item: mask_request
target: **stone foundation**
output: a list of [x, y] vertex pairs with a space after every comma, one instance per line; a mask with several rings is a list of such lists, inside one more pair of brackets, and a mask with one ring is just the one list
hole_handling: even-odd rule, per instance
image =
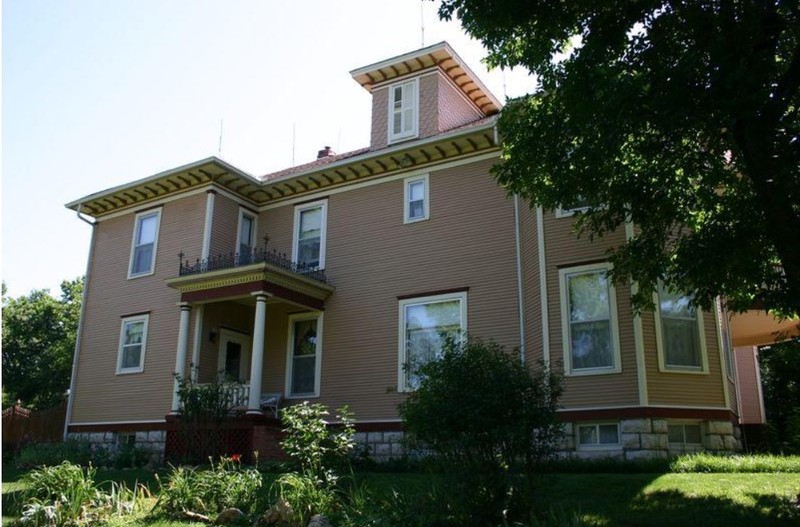
[[375, 461], [382, 462], [401, 457], [407, 452], [404, 443], [403, 445], [404, 432], [400, 431], [388, 431], [384, 432], [356, 432], [354, 436], [354, 440], [356, 444], [356, 449], [359, 454], [363, 454]]
[[67, 435], [68, 439], [88, 442], [93, 452], [101, 449], [111, 454], [118, 452], [121, 447], [125, 445], [125, 438], [132, 435], [135, 437], [134, 446], [139, 449], [150, 451], [152, 454], [152, 462], [159, 465], [163, 459], [166, 441], [166, 431], [161, 431], [112, 432], [72, 432]]

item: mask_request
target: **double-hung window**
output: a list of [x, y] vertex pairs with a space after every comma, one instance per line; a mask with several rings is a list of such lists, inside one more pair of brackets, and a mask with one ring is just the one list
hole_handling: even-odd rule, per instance
[[597, 448], [618, 446], [620, 444], [618, 423], [612, 424], [589, 424], [577, 426], [578, 446], [581, 448]]
[[135, 217], [135, 222], [131, 255], [128, 277], [131, 278], [153, 274], [156, 254], [161, 211], [161, 209], [139, 213]]
[[143, 371], [147, 337], [147, 330], [149, 319], [149, 315], [145, 314], [123, 318], [121, 324], [120, 341], [118, 353], [117, 370], [117, 374], [134, 373], [138, 373]]
[[301, 265], [314, 268], [325, 268], [327, 200], [315, 202], [296, 206], [294, 220], [293, 257], [293, 261]]
[[418, 136], [418, 79], [414, 79], [409, 81], [396, 84], [389, 87], [389, 143]]
[[702, 313], [692, 305], [692, 296], [678, 293], [668, 289], [661, 285], [658, 289], [657, 295], [656, 330], [657, 343], [659, 350], [659, 364], [662, 370], [702, 373], [707, 372], [707, 360], [703, 336], [703, 326]]
[[466, 291], [457, 293], [422, 297], [400, 300], [399, 368], [398, 387], [401, 392], [416, 389], [421, 379], [418, 372], [420, 367], [429, 361], [440, 356], [447, 337], [458, 338], [466, 331], [467, 305]]
[[429, 177], [426, 173], [425, 175], [411, 177], [405, 180], [404, 203], [404, 223], [410, 223], [425, 220], [429, 218]]
[[251, 263], [253, 250], [256, 242], [256, 224], [257, 220], [255, 215], [245, 210], [240, 208], [239, 213], [239, 222], [237, 240], [238, 263], [243, 264]]
[[314, 397], [319, 396], [322, 341], [322, 323], [323, 317], [321, 313], [308, 313], [289, 316], [289, 322], [286, 391], [288, 397]]
[[561, 296], [563, 340], [565, 371], [567, 375], [611, 373], [620, 371], [620, 358], [615, 288], [606, 276], [610, 264], [598, 264], [559, 270]]

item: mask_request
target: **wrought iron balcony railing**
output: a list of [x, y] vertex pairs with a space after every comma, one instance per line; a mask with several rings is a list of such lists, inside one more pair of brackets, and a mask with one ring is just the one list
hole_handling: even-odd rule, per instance
[[194, 263], [188, 260], [184, 260], [184, 253], [179, 254], [180, 263], [179, 276], [185, 276], [203, 273], [211, 271], [238, 267], [258, 263], [267, 263], [297, 274], [327, 284], [327, 278], [323, 269], [318, 267], [292, 261], [286, 254], [264, 248], [255, 247], [251, 251], [244, 253], [231, 253], [212, 256], [206, 259], [196, 259]]

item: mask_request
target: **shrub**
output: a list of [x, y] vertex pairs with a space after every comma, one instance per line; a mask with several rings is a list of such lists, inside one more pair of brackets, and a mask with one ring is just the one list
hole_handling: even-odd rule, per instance
[[334, 487], [321, 480], [314, 478], [311, 474], [290, 472], [280, 476], [273, 485], [273, 489], [282, 500], [288, 505], [289, 517], [285, 518], [292, 527], [305, 527], [313, 515], [318, 514], [330, 515], [335, 510], [336, 498]]
[[247, 512], [253, 512], [257, 506], [262, 481], [260, 473], [255, 469], [242, 467], [236, 458], [223, 458], [216, 463], [207, 468], [172, 467], [163, 484], [159, 478], [160, 490], [155, 510], [171, 517], [183, 518], [189, 512], [207, 515], [217, 513], [227, 508], [235, 507]]
[[543, 368], [531, 369], [520, 361], [517, 354], [508, 354], [501, 346], [476, 340], [457, 341], [451, 338], [446, 340], [442, 356], [419, 368], [422, 380], [418, 388], [400, 406], [400, 413], [404, 420], [410, 440], [418, 442], [438, 457], [455, 477], [449, 502], [456, 522], [479, 523], [498, 523], [506, 510], [509, 514], [530, 509], [534, 477], [542, 462], [552, 457], [561, 426], [556, 419], [557, 400], [562, 391], [560, 379]]
[[62, 442], [50, 442], [30, 443], [22, 447], [16, 460], [16, 463], [19, 468], [29, 468], [45, 466], [54, 466], [66, 461], [80, 465], [87, 466], [92, 460], [92, 452], [88, 441], [72, 440], [73, 439]]
[[671, 468], [672, 472], [687, 473], [746, 473], [769, 472], [800, 473], [800, 456], [782, 456], [765, 454], [753, 455], [717, 455], [706, 453], [681, 455], [671, 462]]
[[62, 525], [84, 519], [92, 508], [102, 504], [102, 495], [94, 481], [95, 470], [90, 467], [85, 469], [66, 461], [59, 465], [41, 468], [33, 470], [23, 477], [23, 490], [21, 496], [23, 505], [21, 522], [35, 526], [46, 525]]
[[353, 436], [355, 431], [352, 421], [352, 417], [347, 407], [337, 409], [335, 417], [342, 423], [330, 426], [324, 418], [330, 414], [322, 404], [311, 404], [305, 402], [284, 409], [281, 416], [284, 426], [284, 436], [281, 445], [286, 454], [299, 465], [300, 471], [325, 484], [335, 483], [337, 477], [336, 470], [346, 468], [349, 462], [349, 456], [354, 447]]

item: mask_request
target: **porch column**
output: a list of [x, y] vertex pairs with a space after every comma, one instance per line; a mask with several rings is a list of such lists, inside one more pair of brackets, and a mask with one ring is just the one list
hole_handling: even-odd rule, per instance
[[266, 305], [268, 294], [262, 291], [253, 293], [256, 299], [256, 305], [251, 358], [250, 388], [248, 406], [248, 413], [260, 413], [260, 403], [263, 367], [263, 362], [265, 339]]
[[180, 401], [178, 395], [179, 384], [178, 377], [185, 380], [185, 368], [189, 338], [189, 331], [191, 307], [188, 303], [183, 302], [179, 304], [181, 310], [180, 315], [179, 331], [176, 358], [175, 368], [174, 372], [177, 374], [174, 380], [173, 385], [172, 413], [177, 413], [180, 409]]

